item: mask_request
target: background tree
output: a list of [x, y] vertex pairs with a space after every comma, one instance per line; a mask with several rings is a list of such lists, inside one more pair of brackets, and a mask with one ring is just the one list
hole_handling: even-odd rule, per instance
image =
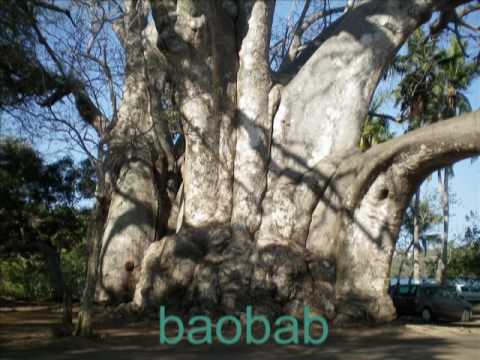
[[[401, 104], [401, 117], [408, 120], [408, 130], [413, 129], [472, 110], [468, 99], [462, 91], [468, 88], [478, 72], [478, 67], [476, 63], [468, 61], [464, 52], [468, 45], [459, 43], [458, 36], [452, 35], [450, 39], [450, 49], [444, 50], [438, 46], [438, 41], [430, 42], [421, 30], [417, 30], [415, 34], [409, 40], [406, 54], [399, 56], [394, 66], [395, 70], [401, 74], [402, 78], [396, 91], [397, 103]], [[445, 268], [447, 253], [449, 219], [449, 196], [448, 189], [449, 175], [453, 175], [453, 167], [443, 169], [443, 179], [440, 171], [438, 172], [443, 213], [443, 248], [441, 257], [438, 263], [437, 280], [443, 284], [446, 280], [446, 272]], [[414, 278], [419, 278], [421, 258], [419, 239], [414, 244], [413, 249], [417, 251], [418, 259]], [[419, 226], [413, 228], [414, 238], [419, 236]], [[415, 196], [415, 203], [419, 204], [420, 188]], [[420, 224], [417, 218], [416, 224]]]
[[394, 134], [390, 131], [389, 124], [390, 120], [396, 121], [396, 119], [387, 115], [379, 113], [381, 107], [387, 99], [387, 94], [382, 94], [376, 96], [373, 100], [362, 130], [362, 134], [359, 146], [362, 151], [365, 151], [369, 149], [373, 146], [387, 141], [393, 138]]
[[[448, 50], [442, 52], [438, 61], [438, 70], [435, 97], [438, 97], [437, 104], [437, 108], [440, 113], [441, 118], [446, 118], [472, 111], [472, 108], [468, 99], [464, 92], [478, 75], [479, 69], [477, 61], [468, 61], [465, 51], [468, 51], [467, 43], [461, 44], [456, 36], [452, 36], [450, 40], [450, 46]], [[438, 170], [438, 175], [439, 187], [442, 201], [443, 217], [442, 253], [437, 270], [437, 280], [441, 283], [445, 283], [447, 279], [448, 249], [449, 215], [450, 211], [449, 188], [449, 178], [454, 175], [453, 171], [453, 167], [446, 167], [443, 171]]]
[[[398, 56], [394, 62], [393, 69], [402, 77], [397, 87], [394, 92], [397, 105], [400, 105], [400, 120], [408, 124], [407, 131], [411, 131], [419, 128], [434, 122], [438, 119], [436, 107], [438, 103], [432, 96], [435, 83], [435, 57], [437, 48], [435, 41], [428, 41], [427, 37], [422, 29], [418, 29], [408, 40], [406, 54]], [[420, 208], [421, 200], [421, 184], [414, 195], [412, 213], [412, 236], [413, 278], [418, 281], [424, 272], [423, 266], [425, 253], [422, 249], [421, 242], [421, 221], [419, 217], [421, 212]]]
[[[40, 156], [29, 146], [21, 141], [7, 138], [0, 141], [0, 231], [3, 235], [0, 247], [3, 261], [20, 256], [27, 258], [38, 255], [42, 258], [50, 280], [54, 299], [58, 301], [62, 300], [67, 287], [71, 287], [75, 280], [65, 278], [61, 262], [61, 255], [64, 250], [71, 250], [83, 242], [85, 234], [85, 223], [86, 211], [77, 210], [75, 206], [81, 195], [80, 171], [74, 165], [71, 159], [65, 158], [54, 163], [46, 164]], [[31, 297], [35, 294], [22, 294]]]
[[[429, 261], [427, 258], [428, 250], [433, 248], [441, 242], [440, 236], [434, 233], [435, 226], [443, 220], [435, 204], [435, 198], [426, 196], [417, 206], [412, 202], [406, 210], [402, 225], [403, 242], [399, 241], [397, 244], [396, 256], [392, 265], [392, 276], [415, 278], [416, 275], [418, 279], [431, 276], [434, 274], [428, 265]], [[419, 262], [412, 253], [411, 263], [408, 258], [411, 250], [417, 237], [414, 237], [414, 232], [415, 226], [418, 226], [419, 232], [418, 238], [420, 243], [420, 250], [423, 255], [419, 269], [415, 269], [415, 261]], [[414, 274], [415, 270], [420, 272], [419, 274]], [[404, 267], [406, 262], [409, 267]], [[416, 215], [415, 211], [420, 211]]]
[[448, 275], [453, 278], [464, 277], [476, 277], [480, 276], [480, 230], [478, 213], [472, 212], [467, 218], [468, 223], [460, 246], [457, 246], [451, 250], [453, 255], [449, 257], [448, 269]]

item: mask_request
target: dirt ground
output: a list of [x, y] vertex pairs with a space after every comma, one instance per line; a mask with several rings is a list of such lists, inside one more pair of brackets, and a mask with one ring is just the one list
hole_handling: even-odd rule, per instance
[[158, 324], [156, 320], [129, 323], [117, 320], [107, 320], [105, 316], [97, 317], [98, 338], [89, 339], [70, 337], [57, 338], [52, 333], [52, 327], [60, 321], [61, 315], [58, 305], [20, 305], [0, 307], [0, 359], [68, 359], [75, 360], [79, 359], [144, 360], [150, 359], [183, 360], [198, 358], [203, 359], [260, 359], [264, 360], [277, 359], [434, 359], [478, 359], [480, 351], [480, 307], [476, 308], [476, 321], [464, 325], [456, 323], [440, 323], [426, 325], [414, 320], [400, 320], [388, 325], [373, 327], [362, 327], [346, 329], [332, 329], [326, 342], [319, 346], [281, 346], [274, 343], [260, 346], [242, 344], [231, 346], [222, 345], [218, 343], [210, 346], [192, 346], [186, 340], [175, 346], [159, 345]]

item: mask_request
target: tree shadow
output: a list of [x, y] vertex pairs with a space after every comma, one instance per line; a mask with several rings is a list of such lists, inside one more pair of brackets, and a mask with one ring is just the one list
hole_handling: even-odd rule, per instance
[[[213, 344], [196, 346], [189, 344], [185, 337], [178, 345], [173, 346], [159, 345], [158, 322], [126, 323], [96, 319], [99, 336], [97, 339], [72, 337], [64, 338], [54, 338], [42, 336], [54, 316], [50, 313], [32, 311], [24, 318], [3, 321], [9, 328], [0, 329], [0, 338], [2, 342], [0, 359], [68, 359], [72, 360], [89, 358], [108, 359], [190, 359], [194, 358], [221, 359], [228, 357], [234, 359], [260, 358], [271, 359], [385, 359], [385, 358], [402, 360], [415, 358], [430, 359], [473, 357], [476, 335], [454, 336], [450, 338], [428, 335], [413, 331], [403, 325], [394, 325], [377, 328], [360, 327], [342, 330], [333, 329], [325, 343], [319, 346], [293, 345], [284, 346], [276, 344], [272, 341], [264, 345], [248, 345], [243, 337], [238, 345], [226, 346], [215, 340]], [[27, 318], [33, 318], [33, 327], [26, 330]]]

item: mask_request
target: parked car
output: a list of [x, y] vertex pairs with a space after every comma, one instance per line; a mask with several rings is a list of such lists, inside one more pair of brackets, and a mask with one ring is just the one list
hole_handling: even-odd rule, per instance
[[471, 303], [480, 303], [480, 287], [476, 287], [465, 284], [458, 284], [454, 287], [456, 287], [457, 294], [463, 299]]
[[466, 322], [472, 320], [472, 305], [463, 299], [458, 295], [455, 287], [451, 286], [443, 286], [428, 284], [416, 284], [402, 285], [398, 284], [390, 287], [389, 292], [391, 296], [398, 315], [408, 315], [421, 316], [426, 323], [438, 319], [443, 319]]
[[390, 284], [391, 286], [399, 284], [402, 285], [409, 285], [413, 284], [417, 285], [421, 284], [426, 285], [424, 284], [431, 285], [439, 284], [438, 283], [435, 279], [431, 278], [425, 278], [425, 277], [418, 279], [416, 279], [412, 277], [392, 277], [390, 280]]

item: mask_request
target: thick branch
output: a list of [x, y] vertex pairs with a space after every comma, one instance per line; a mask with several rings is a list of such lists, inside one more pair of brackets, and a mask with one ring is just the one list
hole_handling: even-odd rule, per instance
[[[480, 112], [475, 112], [455, 117], [421, 129], [411, 132], [399, 138], [389, 142], [392, 150], [396, 152], [394, 159], [395, 164], [404, 168], [407, 175], [414, 178], [423, 177], [429, 174], [434, 170], [448, 166], [458, 161], [475, 155], [480, 153]], [[389, 143], [379, 145], [377, 151], [381, 151], [381, 145], [387, 145]]]
[[272, 1], [237, 2], [238, 7], [232, 2], [198, 0], [156, 1], [151, 0], [152, 14], [158, 34], [157, 46], [174, 71], [166, 73], [175, 85], [175, 102], [182, 117], [182, 126], [186, 141], [184, 169], [186, 174], [196, 174], [184, 177], [184, 190], [187, 195], [184, 199], [184, 223], [194, 226], [200, 226], [214, 222], [224, 222], [230, 219], [232, 203], [233, 161], [235, 150], [235, 132], [233, 118], [235, 114], [237, 69], [238, 36], [244, 36], [248, 29], [244, 26], [248, 17], [248, 4], [254, 4], [259, 9], [264, 5]]
[[315, 52], [328, 38], [334, 34], [337, 27], [340, 22], [339, 18], [320, 34], [312, 40], [303, 45], [302, 48], [297, 51], [295, 58], [291, 61], [286, 62], [282, 65], [277, 73], [275, 73], [275, 79], [279, 82], [285, 84], [289, 82], [307, 62], [310, 58]]
[[[432, 26], [440, 32], [452, 18], [452, 11], [456, 15], [455, 10], [460, 6], [473, 2], [473, 0], [438, 1], [432, 0], [427, 1], [413, 0], [392, 1], [390, 0], [367, 0], [361, 2], [345, 13], [345, 15], [338, 19], [320, 34], [300, 48], [294, 60], [284, 66], [276, 75], [276, 79], [282, 83], [286, 83], [292, 79], [322, 45], [327, 40], [336, 35], [341, 31], [356, 33], [363, 31], [360, 26], [353, 32], [348, 27], [348, 23], [353, 23], [352, 19], [363, 19], [373, 13], [380, 14], [377, 8], [382, 7], [393, 14], [402, 12], [405, 8], [409, 8], [408, 14], [412, 17], [417, 17], [418, 22], [423, 22], [429, 19], [433, 11], [439, 11], [441, 14], [437, 23]], [[331, 10], [336, 12], [336, 8]], [[470, 10], [475, 12], [475, 9]]]
[[437, 123], [411, 132], [382, 144], [377, 145], [362, 155], [361, 169], [357, 176], [356, 184], [347, 200], [347, 206], [354, 207], [362, 197], [365, 191], [379, 173], [392, 166], [396, 166], [401, 174], [412, 181], [418, 182], [433, 171], [450, 165], [458, 161], [480, 153], [480, 112], [477, 111]]
[[266, 171], [270, 144], [271, 122], [268, 116], [268, 94], [271, 85], [268, 55], [270, 36], [270, 20], [274, 7], [274, 1], [258, 1], [250, 3], [251, 7], [247, 18], [248, 24], [248, 30], [243, 39], [239, 54], [240, 65], [237, 77], [237, 135], [235, 165], [235, 175], [232, 222], [246, 225], [252, 234], [256, 230], [260, 222], [260, 204], [266, 185]]

